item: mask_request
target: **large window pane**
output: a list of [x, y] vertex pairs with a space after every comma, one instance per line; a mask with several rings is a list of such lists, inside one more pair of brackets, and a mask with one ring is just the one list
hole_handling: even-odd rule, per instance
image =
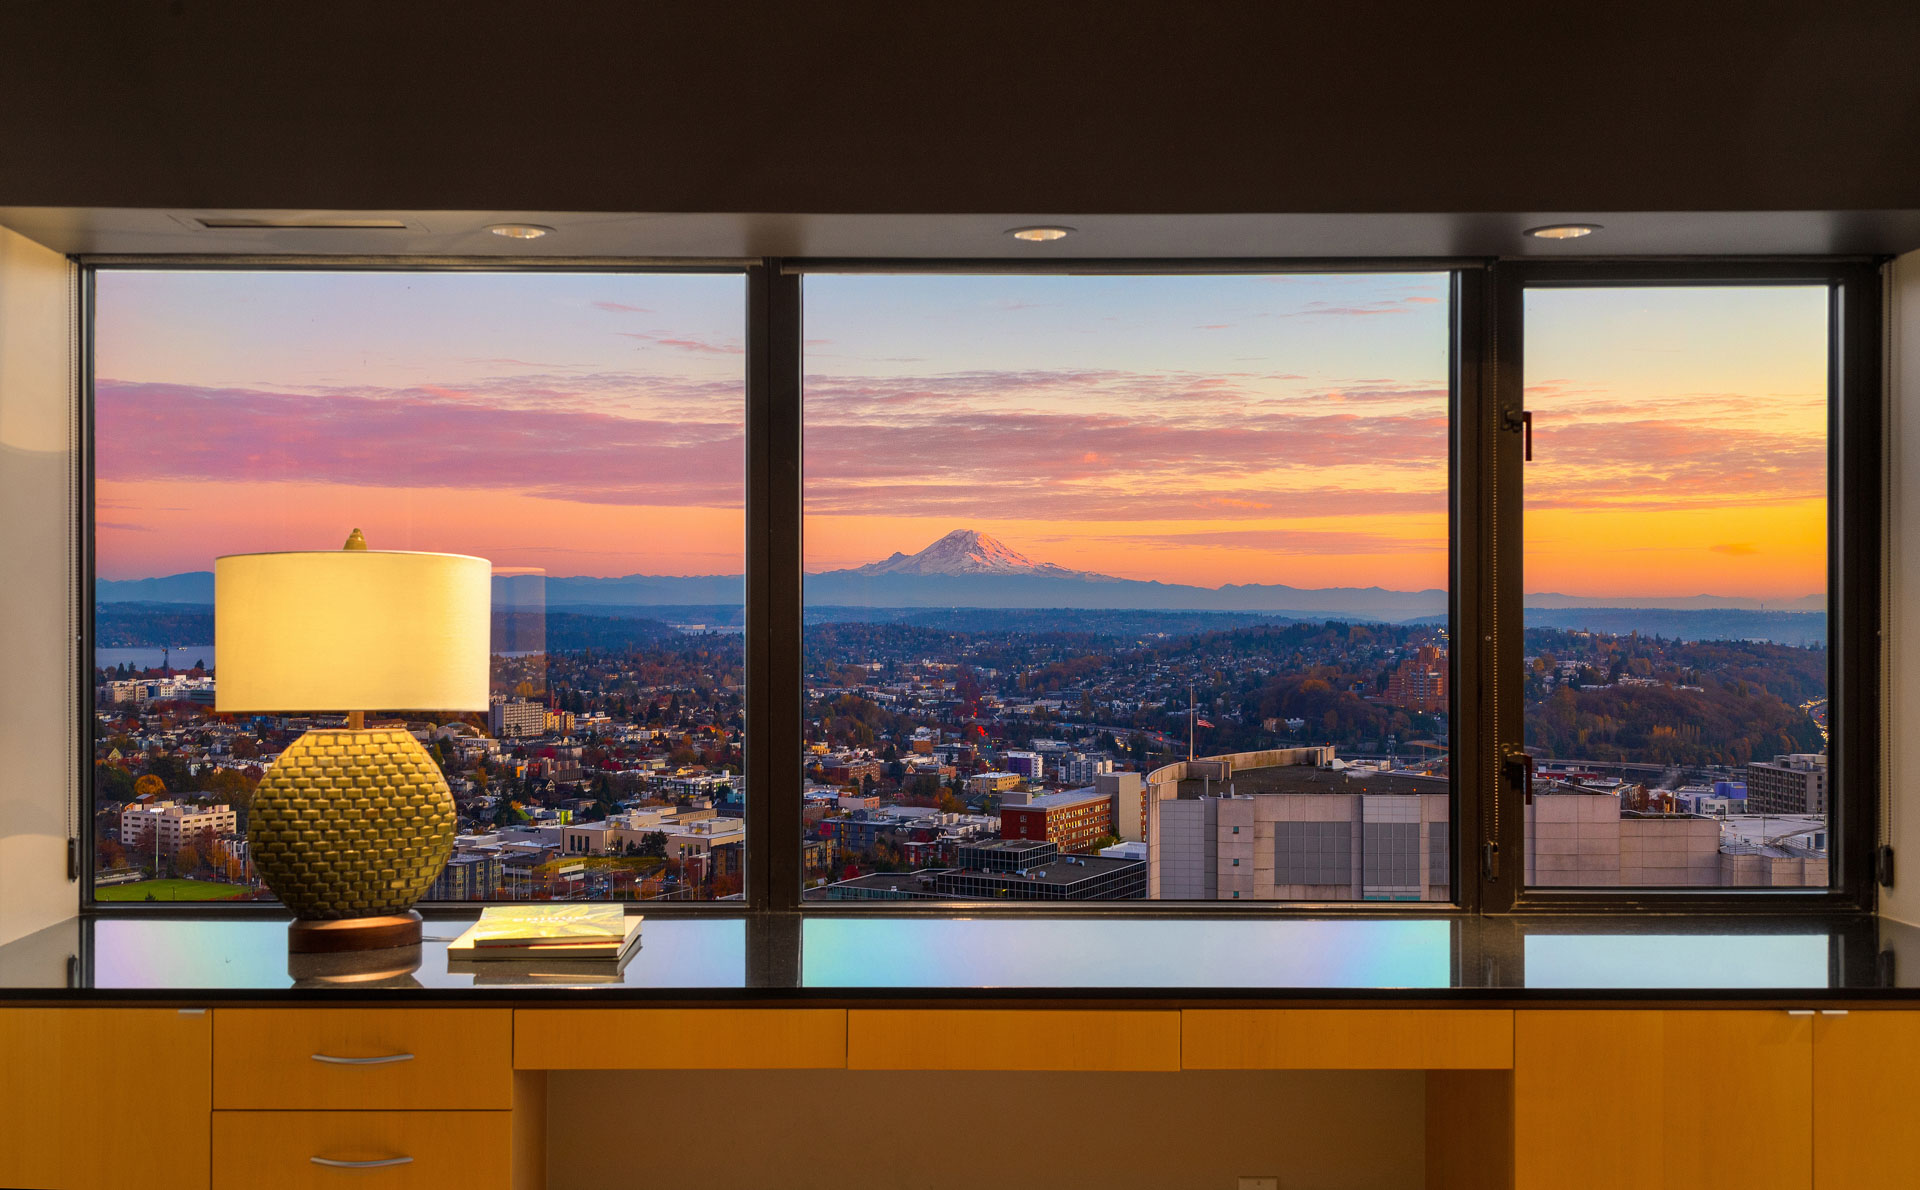
[[1449, 278], [1431, 275], [1293, 276], [998, 276], [810, 275], [805, 281], [805, 880], [809, 899], [1132, 899], [1436, 900], [1450, 897], [1448, 574]]
[[356, 526], [374, 548], [475, 553], [495, 564], [491, 710], [458, 714], [430, 707], [358, 708], [403, 721], [424, 742], [450, 782], [460, 814], [455, 854], [428, 899], [725, 897], [740, 892], [744, 843], [741, 771], [744, 355], [744, 279], [738, 274], [99, 271], [95, 336], [95, 894], [102, 900], [247, 899], [267, 895], [254, 878], [244, 836], [250, 796], [265, 766], [308, 725], [339, 725], [339, 716], [215, 715], [211, 566], [217, 554], [338, 548]]
[[1696, 287], [1531, 289], [1525, 303], [1526, 402], [1533, 419], [1533, 457], [1525, 472], [1525, 731], [1539, 770], [1525, 820], [1528, 882], [1545, 886], [1828, 886], [1829, 788], [1827, 746], [1828, 291], [1823, 287]]

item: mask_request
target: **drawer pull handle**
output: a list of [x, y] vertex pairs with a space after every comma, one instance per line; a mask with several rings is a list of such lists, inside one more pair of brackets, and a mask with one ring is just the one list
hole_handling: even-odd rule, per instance
[[415, 1055], [411, 1053], [404, 1053], [367, 1057], [345, 1057], [316, 1053], [310, 1056], [314, 1061], [340, 1065], [364, 1066], [388, 1064], [413, 1060]]
[[412, 1163], [414, 1159], [410, 1156], [402, 1156], [382, 1159], [359, 1161], [346, 1161], [314, 1156], [309, 1161], [314, 1164], [332, 1168], [351, 1169], [368, 1169], [398, 1166]]
[[1785, 1013], [1790, 1016], [1801, 1016], [1810, 1017], [1815, 1015], [1815, 1011], [1811, 1009], [1788, 1009]]
[[1849, 1015], [1849, 1010], [1838, 1010], [1824, 1009], [1819, 1011], [1821, 1016], [1844, 1016]]

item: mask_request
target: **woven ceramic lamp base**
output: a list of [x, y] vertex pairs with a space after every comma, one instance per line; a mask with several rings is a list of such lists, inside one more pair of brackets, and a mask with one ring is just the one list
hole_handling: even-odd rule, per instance
[[247, 834], [254, 865], [261, 879], [299, 918], [290, 937], [294, 949], [333, 950], [406, 945], [419, 940], [418, 916], [408, 912], [446, 865], [452, 848], [455, 813], [450, 791], [432, 758], [409, 732], [397, 729], [311, 730], [284, 751], [258, 785], [252, 800]]

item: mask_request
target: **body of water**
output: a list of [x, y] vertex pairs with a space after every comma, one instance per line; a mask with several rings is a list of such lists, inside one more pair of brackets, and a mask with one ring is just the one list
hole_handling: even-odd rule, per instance
[[[96, 648], [94, 652], [95, 667], [105, 668], [126, 664], [138, 669], [159, 668], [163, 663], [163, 649], [156, 647], [121, 647], [117, 648]], [[176, 670], [184, 671], [192, 668], [196, 662], [202, 662], [211, 669], [215, 663], [214, 645], [176, 645], [164, 651], [167, 662]]]

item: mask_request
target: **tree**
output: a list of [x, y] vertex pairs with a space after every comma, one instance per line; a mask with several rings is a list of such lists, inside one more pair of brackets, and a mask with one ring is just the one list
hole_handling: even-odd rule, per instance
[[639, 854], [644, 857], [666, 859], [668, 840], [666, 834], [662, 831], [653, 831], [644, 835], [641, 842]]
[[184, 875], [197, 871], [201, 864], [201, 858], [197, 849], [191, 844], [185, 844], [174, 855], [174, 867], [177, 872]]
[[154, 797], [165, 793], [167, 788], [165, 782], [162, 778], [151, 773], [142, 775], [133, 782], [133, 792], [136, 797]]

